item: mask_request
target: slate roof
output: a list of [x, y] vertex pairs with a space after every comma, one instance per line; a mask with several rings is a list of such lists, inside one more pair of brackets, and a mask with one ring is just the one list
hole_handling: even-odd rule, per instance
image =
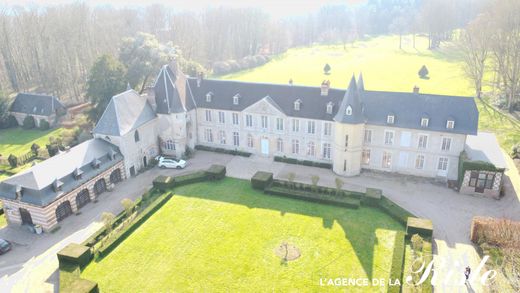
[[161, 70], [157, 78], [153, 87], [154, 89], [156, 105], [156, 109], [157, 113], [163, 114], [176, 113], [182, 113], [186, 111], [180, 97], [179, 92], [175, 84], [176, 77], [169, 65], [164, 65]]
[[54, 96], [26, 93], [19, 93], [15, 98], [13, 102], [10, 107], [10, 111], [13, 112], [23, 113], [32, 115], [49, 116], [56, 112], [56, 110], [65, 109], [64, 105]]
[[93, 132], [98, 134], [118, 136], [122, 136], [157, 117], [154, 111], [146, 98], [142, 97], [134, 90], [128, 90], [113, 97], [112, 97], [108, 105], [94, 129]]
[[478, 132], [478, 135], [471, 135], [467, 136], [466, 141], [465, 150], [467, 155], [470, 160], [475, 161], [481, 161], [488, 162], [492, 164], [498, 168], [507, 169], [507, 164], [505, 160], [496, 137], [493, 133], [485, 132]]
[[[354, 124], [360, 124], [365, 122], [365, 118], [363, 114], [363, 110], [362, 105], [360, 99], [360, 91], [358, 90], [354, 76], [352, 76], [349, 86], [346, 91], [345, 96], [341, 103], [336, 115], [334, 117], [334, 121], [338, 122]], [[352, 109], [351, 114], [347, 116], [346, 111], [349, 106]]]
[[[59, 154], [35, 165], [29, 169], [4, 180], [0, 184], [0, 198], [4, 198], [13, 200], [16, 199], [16, 189], [22, 187], [22, 192], [21, 201], [27, 203], [40, 206], [44, 206], [50, 203], [60, 196], [67, 193], [83, 184], [116, 164], [123, 159], [118, 148], [107, 142], [101, 139], [91, 139], [76, 146], [65, 152]], [[53, 187], [56, 183], [61, 184], [62, 191], [56, 192]], [[99, 168], [95, 169], [91, 164], [95, 159], [99, 160]], [[75, 173], [81, 173], [82, 178], [77, 181], [74, 177]]]
[[[394, 127], [466, 134], [476, 134], [478, 127], [478, 111], [474, 99], [470, 97], [451, 96], [416, 93], [372, 91], [364, 90], [364, 87], [350, 90], [330, 89], [327, 96], [321, 96], [320, 87], [312, 87], [283, 84], [257, 83], [225, 80], [203, 79], [199, 88], [195, 78], [189, 78], [188, 81], [196, 106], [201, 108], [218, 109], [233, 111], [241, 111], [268, 96], [279, 106], [286, 116], [332, 121], [339, 111], [345, 113], [346, 106], [354, 97], [358, 97], [362, 110], [362, 116], [356, 116], [354, 121], [343, 120], [340, 116], [342, 123], [358, 123], [360, 117], [369, 125], [387, 125], [387, 117], [390, 113], [395, 116]], [[429, 127], [420, 127], [421, 119], [426, 114], [429, 118]], [[446, 129], [446, 123], [448, 119], [454, 119], [455, 125], [453, 129]], [[294, 103], [298, 98], [302, 101], [300, 111], [294, 110]], [[326, 107], [329, 102], [334, 104], [332, 114], [327, 114]], [[233, 105], [233, 97], [239, 93], [241, 97], [238, 105]], [[211, 103], [206, 101], [207, 92], [213, 92]], [[357, 84], [351, 80], [350, 89]]]

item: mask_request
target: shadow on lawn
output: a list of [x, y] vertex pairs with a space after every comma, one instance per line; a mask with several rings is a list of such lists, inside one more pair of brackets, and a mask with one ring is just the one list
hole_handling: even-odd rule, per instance
[[[372, 272], [374, 256], [374, 247], [379, 243], [375, 233], [376, 229], [396, 230], [401, 225], [377, 209], [364, 207], [357, 209], [350, 209], [308, 202], [268, 195], [251, 188], [248, 180], [226, 178], [222, 181], [201, 183], [179, 187], [174, 190], [174, 194], [178, 194], [187, 197], [192, 197], [241, 205], [253, 208], [277, 210], [283, 217], [286, 213], [290, 213], [322, 218], [322, 224], [324, 228], [331, 229], [335, 221], [341, 226], [347, 239], [350, 243], [368, 278], [372, 278]], [[370, 221], [363, 221], [363, 219], [370, 219]], [[212, 190], [209, 195], [207, 190]]]

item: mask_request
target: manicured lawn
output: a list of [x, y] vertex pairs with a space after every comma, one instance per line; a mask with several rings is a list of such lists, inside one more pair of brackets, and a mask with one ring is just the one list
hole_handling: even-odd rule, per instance
[[[427, 37], [416, 37], [416, 49], [413, 48], [411, 36], [403, 37], [403, 49], [399, 49], [398, 36], [383, 36], [345, 45], [317, 46], [291, 49], [261, 67], [224, 76], [217, 78], [259, 82], [288, 83], [289, 79], [293, 79], [294, 84], [313, 86], [319, 86], [324, 79], [330, 79], [331, 87], [346, 88], [353, 73], [357, 75], [362, 71], [364, 79], [365, 88], [370, 90], [411, 92], [415, 85], [419, 86], [422, 93], [470, 96], [475, 95], [471, 83], [465, 76], [462, 67], [462, 61], [460, 53], [455, 45], [444, 45], [441, 49], [433, 51], [427, 49]], [[496, 133], [501, 145], [505, 150], [509, 151], [514, 142], [520, 142], [520, 123], [514, 123], [499, 114], [485, 111], [482, 103], [477, 102], [480, 112], [480, 130], [488, 130]], [[422, 65], [426, 65], [429, 71], [429, 79], [420, 79], [417, 73]], [[327, 62], [332, 67], [330, 75], [324, 75], [323, 68]], [[484, 87], [484, 91], [489, 90], [488, 81]], [[487, 74], [486, 79], [492, 79], [491, 74]]]
[[27, 153], [31, 151], [30, 147], [31, 147], [33, 143], [40, 145], [40, 147], [45, 148], [45, 145], [49, 143], [49, 137], [53, 136], [54, 138], [60, 137], [62, 133], [65, 129], [61, 128], [44, 131], [39, 130], [35, 129], [31, 130], [25, 130], [21, 128], [13, 128], [11, 129], [0, 130], [0, 154], [7, 158], [10, 154], [19, 155]]
[[[403, 227], [378, 209], [364, 208], [353, 210], [269, 196], [250, 188], [249, 181], [227, 178], [218, 182], [199, 183], [174, 189], [176, 195], [112, 252], [99, 262], [92, 262], [82, 273], [82, 277], [98, 282], [103, 292], [190, 292], [197, 291], [227, 292], [290, 291], [294, 292], [332, 290], [332, 287], [319, 287], [320, 278], [389, 278], [396, 230], [402, 231]], [[284, 241], [299, 248], [301, 257], [285, 264], [273, 251]], [[352, 289], [363, 292], [386, 291], [384, 287], [357, 287]]]

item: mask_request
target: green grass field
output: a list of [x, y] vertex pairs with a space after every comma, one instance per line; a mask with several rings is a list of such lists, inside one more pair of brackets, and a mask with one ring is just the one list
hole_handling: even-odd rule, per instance
[[[289, 79], [293, 79], [294, 84], [313, 86], [319, 86], [324, 79], [330, 79], [331, 87], [346, 88], [353, 73], [357, 75], [362, 71], [366, 90], [411, 92], [415, 85], [419, 86], [422, 93], [469, 96], [474, 96], [474, 92], [471, 82], [465, 77], [462, 67], [462, 56], [455, 45], [445, 44], [438, 50], [433, 51], [427, 49], [427, 37], [416, 37], [416, 49], [413, 48], [411, 37], [407, 36], [403, 38], [403, 48], [399, 49], [398, 36], [383, 36], [345, 45], [317, 46], [290, 49], [286, 53], [276, 57], [265, 65], [254, 69], [223, 76], [218, 78], [247, 81], [281, 83], [288, 83]], [[509, 151], [514, 143], [520, 142], [520, 124], [492, 111], [487, 111], [483, 103], [477, 102], [480, 112], [480, 129], [495, 132], [503, 148]], [[420, 79], [417, 73], [422, 65], [426, 65], [429, 70], [429, 79]], [[323, 68], [326, 63], [330, 64], [332, 69], [329, 75], [323, 74]], [[487, 73], [486, 77], [490, 79], [491, 75]], [[484, 90], [490, 89], [487, 85]]]
[[[194, 184], [174, 189], [176, 195], [103, 260], [89, 264], [82, 273], [82, 277], [98, 282], [102, 292], [191, 292], [195, 291], [228, 292], [288, 291], [301, 292], [331, 290], [332, 287], [319, 287], [320, 278], [350, 277], [355, 278], [389, 278], [396, 231], [404, 229], [401, 225], [379, 210], [365, 207], [353, 210], [282, 198], [272, 197], [251, 189], [249, 181], [227, 178], [221, 181]], [[285, 264], [273, 251], [284, 242], [298, 246], [301, 257]], [[386, 291], [384, 287], [357, 287], [352, 289], [363, 292]]]
[[5, 157], [9, 157], [9, 154], [20, 155], [30, 152], [32, 144], [36, 143], [45, 149], [45, 145], [49, 143], [49, 137], [53, 136], [56, 138], [61, 136], [61, 133], [65, 130], [62, 128], [54, 129], [43, 131], [35, 129], [29, 130], [25, 130], [19, 127], [20, 128], [15, 128], [0, 130], [0, 154]]

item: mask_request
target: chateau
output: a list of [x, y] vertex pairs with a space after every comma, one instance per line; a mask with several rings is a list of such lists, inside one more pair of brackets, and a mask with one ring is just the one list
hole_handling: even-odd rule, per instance
[[467, 135], [477, 135], [478, 111], [473, 98], [423, 94], [416, 88], [408, 93], [369, 91], [365, 90], [362, 75], [356, 80], [353, 76], [346, 90], [330, 88], [330, 83], [325, 82], [319, 87], [242, 82], [185, 77], [175, 66], [166, 65], [161, 70], [151, 91], [142, 98], [132, 89], [114, 97], [94, 130], [95, 137], [105, 140], [118, 146], [124, 157], [128, 177], [145, 166], [150, 159], [160, 153], [180, 157], [188, 147], [193, 149], [197, 144], [245, 151], [264, 156], [284, 156], [297, 159], [332, 163], [334, 173], [344, 176], [358, 175], [362, 169], [370, 169], [441, 178], [456, 181], [459, 155], [464, 149]]
[[[126, 178], [134, 176], [146, 167], [159, 154], [180, 157], [197, 145], [202, 145], [243, 151], [266, 157], [281, 156], [297, 159], [331, 164], [334, 173], [340, 176], [356, 176], [364, 169], [390, 172], [433, 178], [444, 182], [457, 181], [461, 192], [487, 195], [495, 197], [499, 195], [506, 165], [496, 139], [492, 134], [478, 133], [478, 112], [474, 98], [423, 94], [416, 88], [409, 92], [366, 91], [361, 74], [357, 79], [352, 77], [346, 89], [330, 89], [330, 82], [324, 81], [319, 87], [243, 82], [186, 77], [174, 64], [162, 66], [153, 86], [143, 96], [130, 89], [113, 97], [93, 130], [94, 138], [32, 167], [0, 183], [0, 193], [9, 223], [41, 225], [44, 230], [51, 230], [60, 221]], [[465, 169], [458, 163], [462, 153], [467, 160], [484, 162], [493, 166], [482, 169]]]

